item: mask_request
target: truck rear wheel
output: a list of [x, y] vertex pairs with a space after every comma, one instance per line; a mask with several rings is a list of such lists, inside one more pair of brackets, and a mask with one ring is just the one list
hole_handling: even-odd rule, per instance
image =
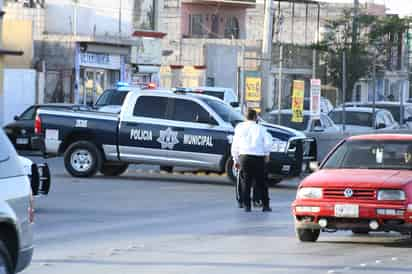
[[12, 263], [10, 254], [2, 240], [0, 240], [0, 274], [11, 274], [13, 273], [12, 268]]
[[92, 143], [88, 141], [79, 141], [70, 145], [66, 151], [64, 155], [64, 161], [66, 170], [74, 177], [89, 177], [93, 176], [101, 169], [102, 165], [102, 154], [100, 150]]
[[297, 236], [300, 241], [303, 242], [316, 242], [320, 234], [320, 229], [307, 229], [297, 228], [296, 231]]
[[118, 176], [124, 173], [128, 168], [128, 164], [108, 164], [104, 163], [100, 171], [104, 176]]

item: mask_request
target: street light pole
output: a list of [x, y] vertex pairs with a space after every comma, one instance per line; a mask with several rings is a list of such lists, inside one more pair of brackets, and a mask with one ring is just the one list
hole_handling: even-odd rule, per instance
[[345, 109], [346, 93], [346, 50], [344, 47], [342, 54], [342, 94], [343, 98], [342, 113], [342, 128], [344, 132], [346, 129], [346, 113]]
[[265, 112], [268, 101], [270, 97], [271, 86], [269, 82], [271, 70], [272, 56], [272, 48], [273, 38], [272, 33], [273, 27], [273, 23], [272, 0], [266, 0], [265, 3], [264, 28], [262, 46], [262, 59], [263, 57], [262, 66], [262, 74], [263, 81], [262, 86], [261, 109], [262, 112]]

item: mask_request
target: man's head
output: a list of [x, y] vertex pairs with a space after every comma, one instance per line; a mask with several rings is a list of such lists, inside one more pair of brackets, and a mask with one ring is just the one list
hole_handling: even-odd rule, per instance
[[257, 119], [257, 114], [256, 110], [249, 108], [247, 111], [246, 119], [250, 121], [256, 121]]

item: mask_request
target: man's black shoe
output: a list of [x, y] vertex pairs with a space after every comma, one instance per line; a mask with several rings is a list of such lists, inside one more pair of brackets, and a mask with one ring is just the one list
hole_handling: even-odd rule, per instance
[[251, 207], [249, 206], [248, 208], [247, 205], [244, 209], [245, 212], [251, 212]]
[[272, 212], [272, 210], [268, 205], [267, 207], [263, 207], [262, 211], [265, 212]]
[[243, 203], [238, 203], [238, 207], [241, 208], [245, 207], [244, 206]]

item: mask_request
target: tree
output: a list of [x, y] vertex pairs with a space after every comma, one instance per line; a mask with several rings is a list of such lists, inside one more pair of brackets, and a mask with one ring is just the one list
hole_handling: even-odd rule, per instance
[[[408, 28], [410, 21], [409, 19], [402, 19], [396, 16], [386, 16], [380, 17], [362, 14], [358, 16], [357, 23], [357, 33], [353, 33], [352, 19], [353, 14], [352, 10], [345, 10], [341, 18], [334, 20], [327, 20], [325, 27], [326, 31], [323, 39], [320, 44], [314, 46], [323, 52], [322, 57], [327, 65], [327, 73], [326, 77], [332, 85], [340, 88], [342, 85], [342, 57], [344, 50], [346, 53], [347, 75], [346, 74], [347, 86], [346, 98], [340, 98], [346, 101], [352, 99], [352, 92], [356, 82], [362, 78], [370, 76], [372, 69], [372, 63], [377, 62], [377, 67], [391, 68], [390, 63], [393, 61], [392, 54], [394, 47], [402, 48], [402, 36]], [[351, 41], [354, 36], [356, 41]], [[401, 55], [401, 49], [397, 51]]]

